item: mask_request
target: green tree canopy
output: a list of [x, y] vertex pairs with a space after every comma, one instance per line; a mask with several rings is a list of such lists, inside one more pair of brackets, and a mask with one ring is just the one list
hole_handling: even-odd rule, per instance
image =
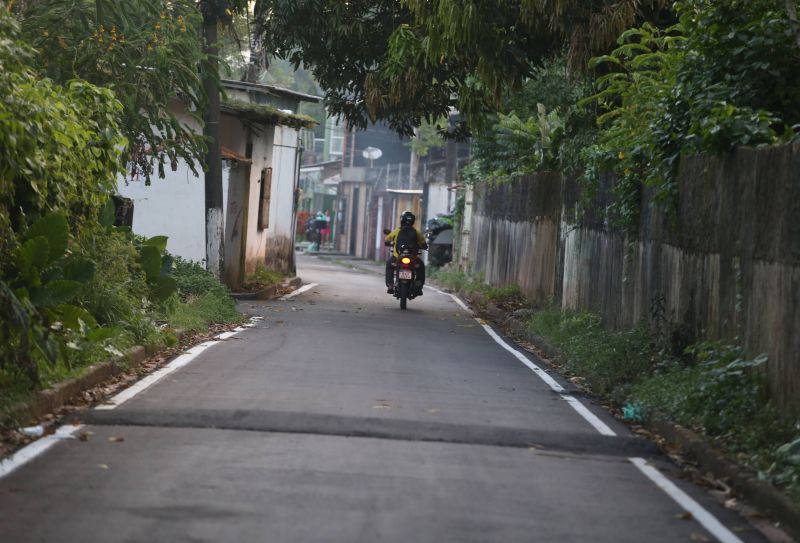
[[178, 158], [183, 158], [197, 174], [196, 159], [204, 154], [205, 142], [196, 130], [181, 123], [176, 115], [174, 101], [178, 98], [187, 102], [192, 110], [203, 110], [204, 100], [198, 68], [204, 60], [200, 31], [201, 15], [194, 0], [142, 0], [119, 2], [111, 0], [40, 0], [16, 3], [15, 12], [21, 22], [25, 38], [39, 51], [35, 64], [42, 74], [61, 83], [77, 78], [111, 89], [123, 106], [118, 121], [128, 140], [123, 160], [130, 165], [130, 175], [144, 174], [149, 181], [155, 164], [161, 176], [167, 164], [175, 168]]
[[352, 126], [364, 128], [369, 121], [381, 119], [402, 134], [411, 135], [423, 118], [432, 123], [455, 107], [473, 124], [499, 105], [504, 92], [518, 89], [547, 56], [566, 47], [575, 66], [610, 43], [630, 24], [661, 6], [664, 0], [507, 0], [487, 3], [474, 0], [358, 0], [347, 2], [332, 0], [257, 0], [255, 16], [259, 24], [259, 34], [269, 51], [310, 67], [325, 92], [330, 113], [344, 116]]

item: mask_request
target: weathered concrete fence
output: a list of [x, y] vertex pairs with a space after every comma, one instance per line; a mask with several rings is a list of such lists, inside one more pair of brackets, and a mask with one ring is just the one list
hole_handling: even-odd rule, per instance
[[476, 190], [472, 218], [468, 260], [474, 272], [483, 273], [488, 284], [499, 286], [516, 283], [536, 303], [554, 302], [566, 308], [585, 309], [600, 314], [610, 328], [630, 327], [645, 319], [684, 342], [701, 339], [738, 338], [750, 354], [769, 353], [767, 372], [773, 396], [780, 406], [800, 411], [800, 144], [763, 149], [742, 148], [722, 157], [685, 157], [679, 171], [679, 203], [676, 215], [670, 218], [645, 195], [638, 239], [632, 240], [594, 220], [575, 218], [577, 195], [574, 182], [552, 173], [538, 174], [506, 185]]

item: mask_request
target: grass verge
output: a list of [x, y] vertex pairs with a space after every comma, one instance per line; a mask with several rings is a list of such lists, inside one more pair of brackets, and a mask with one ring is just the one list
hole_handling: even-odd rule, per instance
[[[39, 363], [41, 385], [36, 388], [19, 368], [11, 365], [0, 365], [0, 427], [12, 427], [24, 422], [15, 419], [14, 408], [31, 397], [39, 390], [48, 388], [52, 384], [78, 376], [89, 366], [118, 356], [135, 345], [140, 344], [166, 348], [177, 345], [176, 329], [199, 333], [217, 325], [228, 325], [242, 322], [246, 319], [236, 308], [235, 300], [231, 297], [227, 288], [197, 263], [190, 262], [177, 258], [170, 273], [177, 283], [178, 291], [160, 304], [136, 311], [128, 310], [115, 317], [113, 335], [103, 342], [75, 342], [56, 364]], [[91, 301], [95, 303], [110, 303], [124, 298], [115, 294], [115, 299], [106, 288], [99, 294], [93, 292]]]
[[449, 290], [463, 293], [467, 295], [478, 293], [483, 297], [503, 309], [510, 310], [516, 309], [525, 305], [524, 298], [518, 285], [513, 284], [501, 287], [493, 287], [485, 283], [483, 275], [472, 275], [451, 266], [445, 266], [437, 269], [431, 266], [428, 272], [428, 278]]
[[[703, 342], [692, 345], [676, 356], [671, 346], [660, 345], [644, 324], [628, 330], [612, 331], [605, 329], [599, 316], [586, 312], [567, 311], [551, 307], [534, 311], [528, 321], [528, 329], [560, 349], [562, 356], [558, 362], [567, 374], [589, 391], [600, 396], [620, 410], [631, 423], [657, 418], [673, 421], [704, 436], [726, 454], [758, 472], [759, 477], [781, 488], [800, 506], [800, 421], [792, 423], [781, 416], [769, 400], [763, 369], [766, 357], [747, 358], [738, 345], [721, 342]], [[451, 267], [431, 270], [430, 277], [444, 287], [467, 296], [478, 293], [506, 310], [518, 307], [531, 307], [522, 298], [519, 287], [491, 288], [481, 278]]]
[[760, 478], [782, 488], [800, 505], [800, 426], [781, 417], [769, 400], [762, 366], [767, 357], [747, 358], [738, 345], [720, 342], [704, 342], [689, 346], [681, 356], [669, 355], [670, 350], [658, 345], [645, 326], [623, 331], [605, 331], [599, 317], [585, 312], [574, 312], [551, 308], [535, 312], [528, 323], [529, 329], [559, 348], [563, 354], [560, 364], [590, 391], [605, 398], [622, 411], [624, 418], [634, 422], [657, 418], [673, 421], [705, 436], [717, 447], [739, 462], [756, 470]]

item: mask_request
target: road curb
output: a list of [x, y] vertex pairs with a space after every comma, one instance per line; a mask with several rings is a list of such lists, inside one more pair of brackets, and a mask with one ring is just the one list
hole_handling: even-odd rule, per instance
[[744, 501], [769, 514], [780, 523], [780, 527], [796, 539], [800, 539], [800, 508], [787, 496], [768, 483], [759, 479], [753, 470], [737, 463], [712, 446], [695, 432], [667, 420], [654, 420], [644, 424], [646, 428], [665, 439], [667, 443], [679, 449], [696, 462], [702, 471], [710, 472], [715, 478], [724, 480], [734, 489]]
[[[129, 349], [126, 354], [107, 361], [94, 364], [85, 368], [80, 375], [67, 380], [56, 383], [47, 389], [36, 392], [30, 400], [17, 405], [12, 411], [12, 417], [25, 417], [33, 420], [38, 419], [49, 413], [53, 413], [68, 403], [77, 395], [96, 386], [106, 380], [129, 370], [138, 368], [147, 358], [164, 350], [161, 346], [152, 344], [144, 346], [135, 346]], [[179, 343], [187, 335], [185, 331], [179, 330], [175, 334]]]
[[[12, 417], [26, 417], [32, 419], [38, 419], [49, 413], [53, 413], [68, 403], [77, 395], [96, 386], [106, 380], [129, 370], [138, 368], [148, 358], [165, 350], [162, 346], [154, 344], [135, 346], [130, 348], [126, 354], [107, 361], [94, 364], [84, 369], [81, 375], [56, 383], [50, 388], [37, 392], [29, 401], [21, 403], [12, 409]], [[241, 297], [233, 296], [238, 299], [271, 299], [277, 297], [277, 287], [296, 289], [303, 281], [299, 276], [284, 281], [281, 285], [272, 285], [256, 294], [271, 290], [271, 298]], [[178, 330], [175, 334], [179, 343], [187, 336], [186, 331]]]
[[[793, 537], [800, 540], [800, 507], [787, 496], [772, 485], [759, 479], [753, 470], [740, 464], [713, 447], [697, 433], [663, 418], [655, 418], [641, 424], [647, 430], [664, 439], [666, 443], [677, 448], [687, 457], [695, 461], [701, 471], [710, 473], [716, 478], [727, 482], [745, 502], [770, 515], [780, 523], [780, 527]], [[525, 324], [507, 313], [478, 293], [470, 293], [458, 292], [459, 296], [467, 300], [480, 316], [489, 318], [502, 327], [506, 327], [514, 334], [529, 342], [549, 360], [560, 360], [563, 356], [561, 350], [548, 342], [540, 336], [529, 331]]]

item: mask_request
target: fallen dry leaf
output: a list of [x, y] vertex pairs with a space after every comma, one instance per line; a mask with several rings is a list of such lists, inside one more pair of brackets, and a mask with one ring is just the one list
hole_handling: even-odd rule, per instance
[[98, 464], [98, 468], [106, 470], [110, 469], [108, 468], [110, 467], [106, 464]]
[[77, 437], [81, 441], [87, 441], [89, 440], [91, 435], [93, 435], [93, 432], [89, 431], [83, 431], [85, 432], [80, 432]]
[[709, 542], [712, 540], [711, 539], [704, 535], [696, 532], [693, 532], [690, 537], [691, 541], [705, 542]]
[[690, 520], [694, 517], [693, 516], [690, 512], [685, 512], [675, 515], [675, 518], [680, 519], [686, 520]]
[[435, 414], [440, 412], [440, 409], [436, 408], [431, 408], [433, 409], [426, 409], [426, 412], [431, 414]]
[[123, 437], [113, 436], [111, 437], [109, 437], [108, 440], [110, 442], [118, 443], [119, 442], [124, 442], [124, 438]]

